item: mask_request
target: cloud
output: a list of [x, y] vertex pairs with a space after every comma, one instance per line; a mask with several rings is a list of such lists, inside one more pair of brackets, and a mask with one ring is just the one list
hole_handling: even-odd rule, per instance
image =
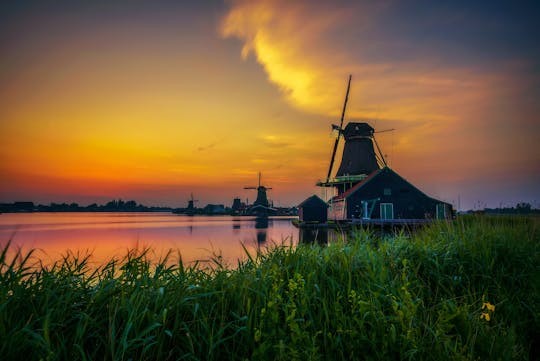
[[209, 144], [205, 146], [199, 146], [197, 149], [197, 151], [201, 151], [199, 152], [210, 150], [214, 148], [217, 144], [217, 142], [216, 142]]
[[270, 81], [278, 86], [289, 102], [305, 110], [319, 110], [312, 108], [314, 104], [324, 104], [329, 96], [326, 92], [321, 92], [320, 82], [325, 76], [325, 67], [320, 62], [328, 60], [328, 57], [321, 58], [318, 46], [319, 36], [329, 29], [343, 16], [342, 9], [300, 1], [291, 2], [283, 1], [234, 1], [221, 26], [221, 34], [226, 37], [237, 37], [243, 41], [242, 55], [244, 59], [252, 53], [264, 68]]
[[[321, 2], [272, 0], [246, 1], [231, 1], [231, 8], [222, 21], [221, 34], [225, 37], [235, 37], [243, 42], [242, 55], [243, 59], [253, 54], [264, 69], [270, 82], [276, 85], [290, 104], [305, 111], [334, 116], [341, 112], [348, 73], [353, 74], [353, 79], [348, 114], [352, 117], [399, 119], [407, 121], [429, 120], [444, 121], [460, 117], [455, 112], [449, 111], [486, 97], [492, 88], [494, 78], [475, 69], [450, 67], [441, 63], [434, 54], [431, 58], [422, 51], [422, 59], [416, 59], [409, 56], [386, 58], [376, 57], [378, 49], [399, 48], [416, 47], [400, 39], [399, 34], [392, 38], [380, 31], [375, 23], [383, 17], [385, 9], [391, 6], [391, 2], [382, 2], [377, 5], [342, 1], [320, 4]], [[405, 53], [410, 54], [414, 49], [408, 49]]]
[[276, 148], [283, 148], [291, 146], [291, 142], [284, 139], [290, 137], [282, 136], [270, 135], [266, 135], [258, 138], [263, 143], [265, 147]]

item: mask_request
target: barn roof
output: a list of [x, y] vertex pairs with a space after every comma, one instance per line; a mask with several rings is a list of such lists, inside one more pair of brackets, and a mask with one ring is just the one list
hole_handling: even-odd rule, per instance
[[336, 200], [341, 199], [347, 198], [348, 197], [362, 187], [367, 183], [374, 178], [379, 174], [386, 168], [382, 168], [373, 172], [367, 177], [345, 192], [335, 197]]
[[[419, 192], [426, 197], [435, 200], [434, 198], [430, 197], [409, 182], [407, 180], [391, 169], [387, 167], [384, 167], [380, 169], [373, 172], [366, 178], [345, 192], [341, 194], [335, 198], [337, 200], [347, 198], [357, 191], [361, 189], [374, 179], [375, 179], [380, 175], [387, 172], [391, 172], [400, 178], [404, 182]], [[448, 203], [438, 200], [436, 201], [443, 203]]]
[[300, 207], [313, 206], [323, 205], [327, 207], [328, 207], [328, 204], [326, 202], [316, 195], [312, 195], [312, 196], [308, 198], [298, 205], [299, 209]]

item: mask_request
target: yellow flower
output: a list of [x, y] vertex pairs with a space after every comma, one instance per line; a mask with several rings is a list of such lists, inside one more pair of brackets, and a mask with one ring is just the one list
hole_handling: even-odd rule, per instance
[[489, 313], [482, 313], [480, 317], [482, 319], [483, 317], [486, 321], [490, 321], [490, 317]]
[[483, 302], [482, 309], [487, 308], [488, 311], [494, 312], [495, 310], [495, 305], [492, 304], [488, 302], [485, 302], [484, 304]]
[[255, 329], [254, 339], [257, 343], [258, 342], [261, 340], [261, 330], [259, 329]]

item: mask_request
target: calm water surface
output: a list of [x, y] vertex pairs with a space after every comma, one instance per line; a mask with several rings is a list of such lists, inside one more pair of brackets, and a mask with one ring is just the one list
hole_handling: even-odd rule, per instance
[[92, 263], [98, 265], [115, 257], [124, 257], [129, 249], [150, 247], [152, 258], [157, 260], [172, 249], [175, 262], [180, 252], [184, 263], [199, 261], [206, 262], [215, 254], [221, 254], [227, 264], [234, 266], [237, 260], [246, 258], [242, 242], [251, 253], [274, 242], [281, 243], [284, 239], [288, 243], [298, 244], [299, 232], [291, 223], [291, 217], [270, 217], [266, 222], [250, 217], [216, 216], [189, 216], [162, 212], [157, 213], [34, 213], [0, 214], [0, 246], [4, 246], [11, 238], [13, 245], [11, 251], [20, 248], [24, 251], [36, 249], [35, 256], [47, 264], [59, 259], [69, 251], [82, 254], [92, 253]]

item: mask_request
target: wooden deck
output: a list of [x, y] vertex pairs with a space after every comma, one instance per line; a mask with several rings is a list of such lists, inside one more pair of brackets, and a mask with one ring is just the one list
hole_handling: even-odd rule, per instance
[[350, 219], [346, 220], [332, 220], [323, 223], [315, 222], [305, 222], [298, 220], [292, 220], [293, 225], [299, 228], [332, 228], [345, 229], [353, 227], [373, 227], [377, 228], [382, 227], [386, 228], [401, 227], [410, 227], [414, 228], [430, 224], [435, 220], [431, 219], [394, 219], [390, 220], [374, 219]]
[[386, 219], [384, 220], [380, 219], [367, 219], [369, 220], [361, 219], [351, 219], [351, 225], [356, 226], [376, 226], [383, 227], [406, 226], [413, 226], [411, 227], [426, 225], [431, 223], [435, 220], [431, 219], [390, 219], [392, 220]]

